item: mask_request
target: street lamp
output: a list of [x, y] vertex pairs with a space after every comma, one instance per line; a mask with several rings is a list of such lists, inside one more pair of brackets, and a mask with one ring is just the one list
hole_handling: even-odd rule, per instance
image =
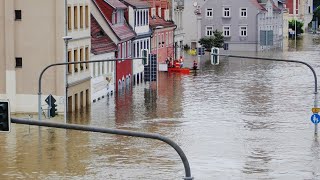
[[[65, 68], [65, 74], [64, 72], [65, 78], [64, 77], [65, 81], [65, 103], [64, 112], [65, 110], [64, 115], [64, 120], [66, 124], [67, 121], [67, 112], [68, 108], [67, 110], [68, 100], [68, 81], [67, 77], [68, 73], [68, 65], [66, 65]], [[63, 38], [65, 42], [65, 62], [68, 62], [68, 44], [69, 40], [73, 39], [72, 38], [71, 36], [64, 36]]]
[[[157, 79], [157, 96], [158, 94], [158, 79], [159, 81], [158, 74], [159, 76], [158, 72], [159, 68], [159, 63], [158, 59], [159, 59], [158, 53], [159, 41], [159, 31], [157, 31], [156, 39], [157, 41], [156, 40], [157, 44], [156, 52], [157, 58], [157, 69], [156, 73]], [[162, 26], [156, 26], [154, 29], [157, 30], [165, 28]]]

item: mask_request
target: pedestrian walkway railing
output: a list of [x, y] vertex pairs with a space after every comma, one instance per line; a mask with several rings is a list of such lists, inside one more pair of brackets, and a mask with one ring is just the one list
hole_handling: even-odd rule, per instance
[[[274, 58], [261, 57], [243, 56], [226, 54], [214, 53], [210, 54], [216, 56], [229, 57], [236, 58], [253, 59], [267, 61], [288, 62], [286, 63], [296, 63], [305, 65], [312, 71], [314, 78], [314, 95], [315, 93], [314, 100], [314, 107], [315, 109], [319, 109], [318, 106], [318, 97], [317, 84], [318, 86], [317, 80], [317, 76], [315, 71], [313, 67], [309, 64], [305, 62], [297, 60], [278, 59]], [[318, 132], [318, 127], [316, 122], [315, 125], [315, 130], [314, 132], [317, 136]]]
[[159, 140], [169, 145], [176, 150], [176, 151], [180, 157], [183, 163], [185, 171], [185, 175], [184, 180], [193, 180], [193, 178], [191, 175], [190, 165], [186, 156], [182, 149], [173, 141], [168, 138], [163, 136], [159, 134], [151, 133], [147, 133], [131, 131], [126, 130], [114, 129], [95, 127], [81, 125], [71, 124], [66, 124], [51, 122], [43, 121], [27, 120], [15, 118], [11, 118], [11, 123], [30, 125], [48, 127], [64, 129], [77, 130], [81, 131], [94, 132], [109, 134], [121, 135], [126, 136], [137, 137], [151, 139]]

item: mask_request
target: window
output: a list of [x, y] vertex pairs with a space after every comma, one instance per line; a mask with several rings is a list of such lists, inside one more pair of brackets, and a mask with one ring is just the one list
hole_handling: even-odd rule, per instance
[[[76, 48], [74, 51], [74, 62], [78, 62], [78, 51]], [[78, 67], [77, 69], [78, 65], [79, 64], [74, 64], [74, 71], [77, 72], [78, 72]]]
[[15, 58], [16, 60], [16, 68], [22, 68], [22, 57], [17, 57]]
[[83, 20], [84, 20], [83, 17], [84, 13], [83, 12], [83, 6], [80, 6], [80, 28], [83, 28], [84, 27]]
[[22, 15], [21, 10], [15, 10], [15, 20], [21, 20], [22, 19]]
[[137, 13], [137, 17], [136, 15], [137, 21], [137, 26], [140, 26], [140, 12], [139, 14], [140, 11], [135, 12]]
[[207, 10], [206, 8], [206, 17], [213, 17], [213, 9], [212, 8], [208, 8]]
[[161, 12], [162, 14], [161, 10], [161, 7], [159, 7], [158, 10], [158, 16], [161, 17]]
[[118, 10], [117, 13], [117, 24], [122, 24], [124, 21], [124, 11], [122, 10]]
[[[80, 48], [80, 62], [85, 60], [82, 58], [84, 57], [83, 54], [84, 53], [83, 48]], [[86, 65], [84, 63], [80, 63], [80, 70], [84, 70], [84, 67], [82, 67]]]
[[[85, 60], [88, 62], [89, 60], [89, 47], [86, 47], [85, 50]], [[87, 64], [85, 65], [87, 70], [89, 67], [89, 63], [86, 63]]]
[[136, 58], [137, 57], [136, 48], [136, 42], [133, 42], [133, 57]]
[[[68, 62], [72, 62], [71, 57], [72, 57], [72, 53], [69, 49], [68, 54]], [[68, 72], [69, 74], [72, 73], [72, 64], [68, 64]]]
[[78, 27], [78, 9], [76, 5], [74, 8], [74, 29], [77, 29]]
[[226, 37], [230, 37], [230, 26], [223, 26], [223, 36]]
[[246, 37], [247, 35], [247, 26], [240, 26], [239, 29], [240, 33], [240, 37]]
[[143, 26], [143, 14], [141, 10], [139, 11], [140, 15], [140, 25]]
[[206, 26], [206, 36], [212, 36], [213, 34], [213, 26]]
[[90, 17], [89, 12], [89, 8], [87, 4], [85, 7], [85, 27], [88, 28], [89, 26], [89, 15]]
[[137, 57], [140, 57], [140, 44], [138, 40], [137, 45]]
[[131, 55], [131, 41], [128, 41], [127, 45], [128, 47], [127, 46], [128, 53], [128, 57], [132, 56]]
[[122, 58], [125, 58], [126, 56], [126, 42], [122, 43]]
[[161, 42], [160, 42], [162, 47], [164, 47], [164, 43], [165, 39], [164, 34], [163, 32], [161, 35]]
[[166, 47], [168, 47], [169, 43], [169, 36], [167, 31], [166, 33]]
[[72, 21], [71, 7], [68, 7], [68, 30], [71, 30], [72, 28], [72, 24], [71, 19]]
[[155, 18], [156, 14], [156, 9], [155, 8], [151, 8], [151, 17], [154, 18]]
[[149, 25], [149, 16], [148, 13], [149, 15], [149, 10], [147, 10], [146, 13], [146, 25]]
[[137, 11], [135, 11], [134, 24], [134, 26], [137, 26]]
[[230, 8], [228, 7], [223, 7], [223, 17], [230, 17]]
[[240, 8], [240, 17], [245, 18], [247, 17], [247, 8]]

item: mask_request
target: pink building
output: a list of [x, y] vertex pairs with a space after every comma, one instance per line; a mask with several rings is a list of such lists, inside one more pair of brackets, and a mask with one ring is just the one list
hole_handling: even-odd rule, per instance
[[170, 13], [171, 9], [170, 9], [168, 0], [145, 0], [148, 1], [151, 7], [149, 11], [150, 19], [149, 25], [151, 30], [152, 30], [151, 47], [151, 53], [154, 54], [158, 54], [158, 62], [161, 63], [165, 63], [166, 57], [170, 57], [174, 58], [174, 31], [176, 27], [171, 18]]

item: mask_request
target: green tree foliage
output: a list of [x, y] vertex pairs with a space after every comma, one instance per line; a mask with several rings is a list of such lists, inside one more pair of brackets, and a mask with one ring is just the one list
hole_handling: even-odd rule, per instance
[[200, 39], [199, 43], [208, 50], [211, 50], [212, 47], [215, 47], [222, 48], [224, 43], [224, 38], [222, 34], [223, 34], [223, 33], [217, 30], [216, 29], [213, 33], [213, 36], [208, 37], [204, 37]]
[[312, 20], [315, 20], [317, 16], [319, 21], [320, 19], [320, 6], [318, 6], [314, 11], [313, 13], [314, 17], [313, 15], [314, 19]]
[[289, 21], [289, 28], [290, 28], [295, 31], [295, 21], [296, 21], [297, 32], [297, 36], [298, 35], [304, 32], [303, 27], [304, 23], [302, 22], [294, 20], [290, 20], [292, 21]]

